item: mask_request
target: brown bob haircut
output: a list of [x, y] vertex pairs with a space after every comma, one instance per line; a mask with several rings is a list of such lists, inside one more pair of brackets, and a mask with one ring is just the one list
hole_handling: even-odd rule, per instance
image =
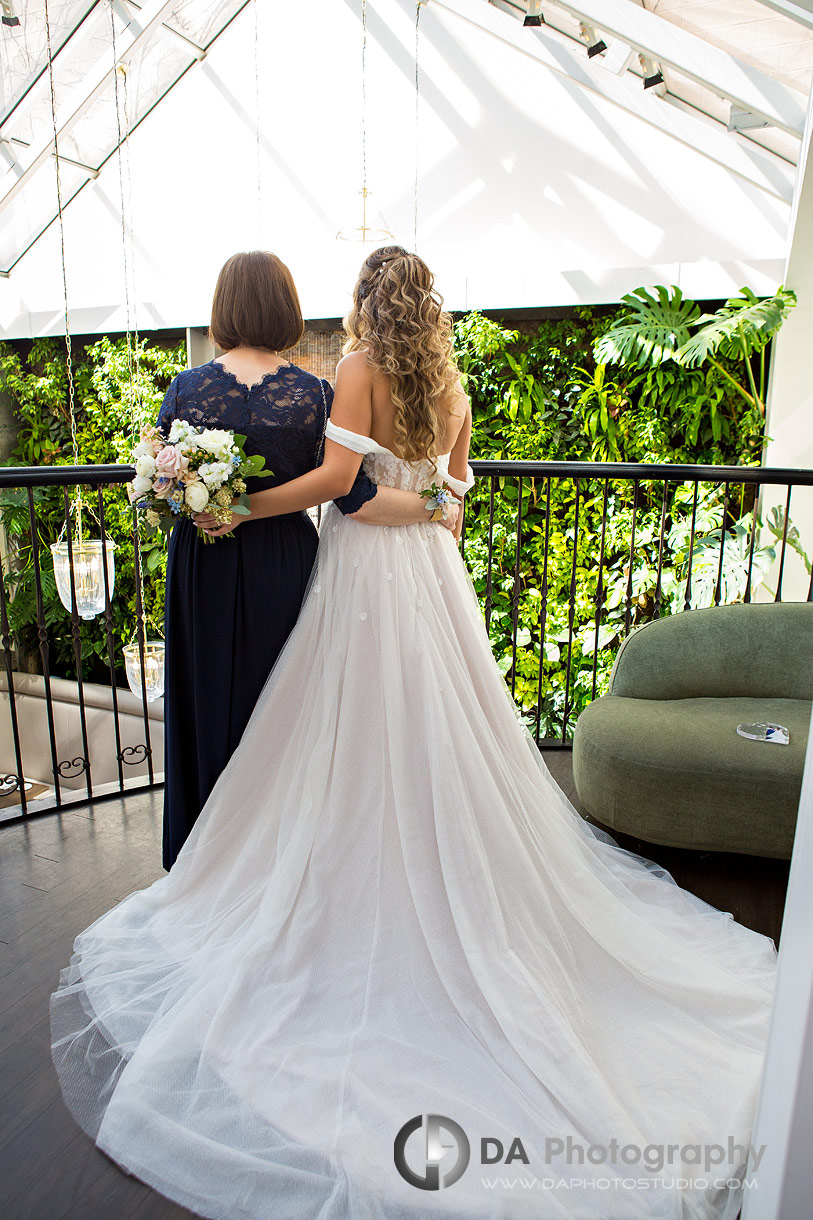
[[267, 250], [235, 253], [226, 262], [219, 273], [213, 298], [209, 336], [224, 352], [242, 346], [278, 351], [290, 349], [300, 341], [305, 330], [299, 298], [290, 270], [277, 256]]

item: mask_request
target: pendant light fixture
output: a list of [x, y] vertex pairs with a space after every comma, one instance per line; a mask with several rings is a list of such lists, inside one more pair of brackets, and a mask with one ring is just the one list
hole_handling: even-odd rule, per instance
[[[77, 612], [85, 620], [91, 619], [103, 610], [105, 605], [104, 569], [107, 565], [109, 589], [112, 595], [115, 578], [114, 551], [117, 543], [107, 538], [104, 547], [100, 539], [89, 539], [83, 536], [83, 507], [93, 516], [91, 508], [83, 505], [82, 488], [79, 484], [57, 540], [51, 547], [56, 585], [62, 603], [68, 611], [73, 611], [74, 595]], [[59, 147], [49, 9], [45, 0], [45, 23], [53, 137], [63, 289], [69, 414], [74, 465], [79, 465], [68, 295]], [[74, 517], [75, 534], [71, 540], [62, 538], [68, 529], [71, 512]], [[71, 563], [73, 567], [73, 589], [71, 578]]]
[[377, 246], [395, 240], [380, 211], [371, 218], [369, 202], [371, 194], [367, 184], [367, 0], [362, 0], [361, 7], [362, 32], [361, 75], [362, 102], [361, 109], [362, 183], [359, 193], [362, 200], [360, 225], [344, 227], [337, 234], [337, 240], [357, 242], [364, 245]]

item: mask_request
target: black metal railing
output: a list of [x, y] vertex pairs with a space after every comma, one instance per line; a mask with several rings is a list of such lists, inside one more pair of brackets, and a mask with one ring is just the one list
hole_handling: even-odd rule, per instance
[[[792, 519], [794, 489], [813, 487], [813, 471], [763, 468], [480, 460], [471, 462], [478, 481], [466, 499], [462, 550], [478, 592], [498, 664], [538, 745], [566, 747], [581, 708], [603, 691], [619, 642], [640, 622], [693, 607], [769, 596], [782, 601], [790, 552], [797, 563], [795, 598], [813, 599], [813, 571]], [[135, 579], [136, 633], [140, 658], [143, 741], [126, 746], [121, 732], [115, 622], [106, 564], [104, 570], [104, 651], [114, 735], [116, 780], [102, 785], [93, 780], [82, 639], [73, 572], [70, 488], [89, 488], [103, 548], [106, 538], [104, 488], [129, 483], [135, 472], [131, 465], [0, 468], [0, 520], [11, 488], [29, 540], [33, 582], [34, 647], [43, 685], [49, 761], [48, 791], [31, 801], [26, 797], [24, 755], [15, 685], [22, 681], [10, 611], [18, 574], [8, 556], [0, 583], [0, 627], [9, 709], [8, 757], [0, 759], [0, 822], [161, 783], [162, 763], [154, 760], [146, 685], [145, 642], [140, 581]], [[46, 603], [36, 489], [62, 487], [61, 518], [64, 522], [71, 569], [70, 628], [79, 728], [66, 758], [60, 758], [52, 692], [52, 637]], [[141, 563], [137, 510], [131, 505], [128, 533], [136, 575]], [[771, 517], [764, 502], [770, 488], [779, 489]], [[66, 792], [64, 781], [82, 776], [81, 788]], [[145, 768], [144, 775], [133, 776], [135, 763]], [[766, 591], [769, 572], [776, 586]], [[799, 571], [806, 582], [799, 593]]]
[[[28, 522], [27, 537], [34, 588], [37, 647], [42, 680], [50, 759], [49, 790], [28, 805], [15, 680], [20, 681], [20, 671], [15, 669], [15, 642], [11, 630], [9, 598], [21, 574], [13, 568], [14, 555], [8, 556], [0, 581], [0, 626], [15, 768], [12, 772], [8, 759], [0, 761], [2, 792], [6, 809], [0, 809], [1, 821], [13, 821], [32, 812], [46, 812], [69, 803], [156, 785], [157, 769], [154, 764], [146, 684], [146, 671], [140, 582], [136, 580], [136, 635], [139, 648], [144, 741], [133, 746], [123, 745], [109, 568], [105, 558], [102, 566], [105, 598], [103, 615], [116, 757], [117, 783], [100, 786], [93, 783], [80, 624], [75, 583], [74, 548], [69, 488], [85, 488], [98, 521], [102, 555], [107, 557], [106, 542], [110, 536], [105, 525], [104, 486], [129, 483], [135, 472], [132, 465], [106, 465], [0, 468], [0, 519], [9, 508], [2, 495], [11, 489], [24, 491]], [[72, 757], [59, 759], [52, 687], [51, 640], [47, 622], [40, 526], [35, 500], [36, 489], [63, 487], [63, 516], [69, 563], [71, 598], [71, 629], [79, 723], [79, 749]], [[139, 572], [140, 550], [136, 507], [131, 505], [131, 535], [135, 572]], [[147, 778], [134, 783], [126, 768], [146, 762]], [[83, 791], [65, 793], [63, 781], [84, 775]], [[19, 803], [8, 804], [14, 793], [19, 794]]]
[[[649, 465], [587, 462], [478, 460], [471, 463], [478, 482], [466, 498], [462, 548], [477, 589], [495, 653], [537, 745], [568, 747], [580, 709], [604, 690], [618, 645], [636, 625], [669, 612], [758, 598], [782, 601], [790, 551], [797, 565], [795, 599], [813, 600], [813, 570], [792, 518], [794, 488], [813, 488], [813, 470], [661, 464]], [[764, 503], [776, 487], [778, 501], [769, 514]], [[813, 498], [806, 507], [813, 521]], [[776, 588], [765, 588], [769, 574]]]

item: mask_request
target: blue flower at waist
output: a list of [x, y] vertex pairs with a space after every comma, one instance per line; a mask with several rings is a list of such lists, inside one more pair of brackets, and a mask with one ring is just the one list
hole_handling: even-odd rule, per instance
[[445, 518], [447, 514], [447, 510], [449, 506], [454, 500], [452, 493], [446, 488], [433, 483], [430, 487], [424, 490], [419, 494], [427, 500], [425, 507], [427, 511], [433, 514], [439, 512], [441, 517]]

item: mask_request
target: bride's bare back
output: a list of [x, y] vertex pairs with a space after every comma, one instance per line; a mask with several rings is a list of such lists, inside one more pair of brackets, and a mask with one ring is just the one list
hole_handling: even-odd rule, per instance
[[[395, 409], [391, 394], [389, 375], [379, 370], [371, 370], [372, 433], [373, 439], [399, 456], [394, 427]], [[444, 403], [440, 415], [443, 429], [437, 440], [437, 453], [442, 454], [452, 452], [466, 418], [467, 398], [459, 382], [454, 395]]]
[[[363, 351], [358, 350], [343, 357], [337, 367], [335, 400], [331, 415], [335, 423], [363, 432], [397, 456], [401, 456], [395, 436], [395, 406], [393, 402], [389, 375], [371, 365]], [[464, 476], [467, 461], [471, 421], [469, 402], [459, 379], [439, 414], [443, 429], [437, 440], [437, 454], [453, 453], [449, 473], [457, 474], [457, 466], [461, 466], [460, 478]], [[370, 429], [365, 432], [365, 421]]]

